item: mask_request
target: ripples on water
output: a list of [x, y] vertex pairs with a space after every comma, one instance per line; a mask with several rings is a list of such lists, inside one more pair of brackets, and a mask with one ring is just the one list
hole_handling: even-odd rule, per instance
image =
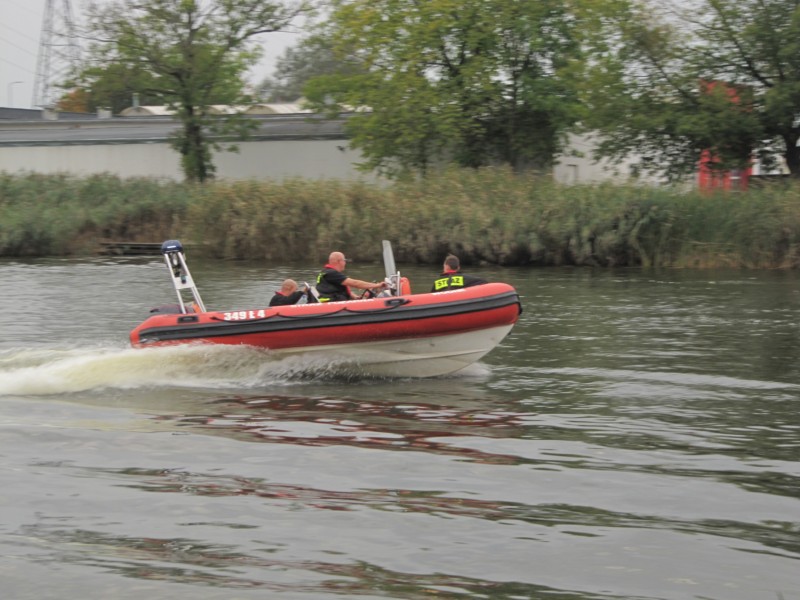
[[[427, 381], [333, 380], [320, 365], [266, 360], [263, 353], [247, 349], [190, 347], [131, 350], [122, 342], [94, 341], [127, 335], [126, 307], [109, 302], [102, 334], [51, 324], [54, 337], [22, 345], [19, 319], [0, 317], [5, 338], [0, 343], [0, 557], [0, 578], [8, 598], [407, 598], [686, 598], [800, 600], [800, 435], [796, 281], [728, 276], [710, 283], [702, 278], [594, 275], [511, 271], [506, 274], [527, 298], [521, 323], [501, 347], [465, 374]], [[94, 290], [107, 280], [107, 263], [72, 266]], [[77, 276], [61, 262], [56, 270], [37, 272], [37, 280]], [[240, 278], [221, 287], [246, 287], [252, 274], [246, 267]], [[145, 302], [133, 286], [125, 303]], [[149, 271], [148, 265], [132, 264], [131, 272]], [[287, 274], [277, 269], [275, 283]]]

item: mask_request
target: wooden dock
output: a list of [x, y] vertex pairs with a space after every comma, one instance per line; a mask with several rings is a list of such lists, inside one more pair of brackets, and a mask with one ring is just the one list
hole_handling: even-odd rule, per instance
[[158, 242], [154, 243], [138, 242], [112, 241], [101, 241], [99, 253], [103, 255], [124, 256], [160, 255], [162, 243]]

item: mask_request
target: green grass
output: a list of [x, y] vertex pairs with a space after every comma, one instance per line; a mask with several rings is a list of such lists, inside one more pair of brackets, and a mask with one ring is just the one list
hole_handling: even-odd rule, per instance
[[292, 179], [283, 181], [216, 182], [201, 186], [147, 179], [122, 179], [109, 175], [86, 177], [0, 174], [0, 256], [86, 255], [96, 251], [103, 240], [149, 242], [178, 238], [219, 259], [323, 260], [332, 249], [339, 249], [358, 260], [376, 260], [382, 239], [392, 240], [397, 261], [438, 265], [447, 252], [457, 253], [465, 264], [635, 266], [785, 268], [800, 267], [800, 185], [767, 187], [743, 193], [704, 194], [695, 191], [627, 185], [560, 186], [547, 179], [513, 173], [505, 169], [456, 170], [422, 180], [399, 181], [388, 186], [335, 180]]

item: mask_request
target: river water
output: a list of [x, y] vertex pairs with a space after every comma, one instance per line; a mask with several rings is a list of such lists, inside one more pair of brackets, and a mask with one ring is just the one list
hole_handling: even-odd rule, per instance
[[[800, 276], [795, 272], [473, 269], [473, 273], [516, 285], [525, 306], [519, 323], [502, 345], [464, 373], [442, 379], [337, 381], [242, 348], [129, 349], [126, 335], [154, 306], [176, 301], [165, 268], [158, 257], [0, 261], [0, 579], [3, 599], [199, 599], [466, 598], [799, 600], [800, 586]], [[190, 266], [208, 307], [218, 309], [263, 307], [282, 278], [311, 279], [315, 266], [191, 261]], [[403, 268], [415, 288], [426, 289], [436, 274], [428, 268]], [[355, 278], [381, 278], [381, 265], [351, 265]]]

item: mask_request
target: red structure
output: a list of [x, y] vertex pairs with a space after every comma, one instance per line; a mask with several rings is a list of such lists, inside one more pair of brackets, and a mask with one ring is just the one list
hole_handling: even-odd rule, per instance
[[753, 173], [752, 166], [742, 170], [733, 170], [723, 171], [713, 167], [717, 160], [708, 149], [702, 152], [698, 167], [698, 186], [700, 190], [712, 190], [743, 191], [748, 188], [749, 179]]
[[[753, 173], [752, 165], [743, 170], [738, 169], [725, 171], [713, 166], [718, 162], [718, 158], [709, 150], [704, 150], [701, 155], [698, 166], [698, 186], [700, 190], [712, 190], [743, 191], [747, 189], [749, 180]], [[740, 104], [739, 91], [736, 86], [724, 82], [714, 81], [701, 81], [701, 89], [703, 93], [711, 94], [718, 86], [722, 86], [731, 103]]]

